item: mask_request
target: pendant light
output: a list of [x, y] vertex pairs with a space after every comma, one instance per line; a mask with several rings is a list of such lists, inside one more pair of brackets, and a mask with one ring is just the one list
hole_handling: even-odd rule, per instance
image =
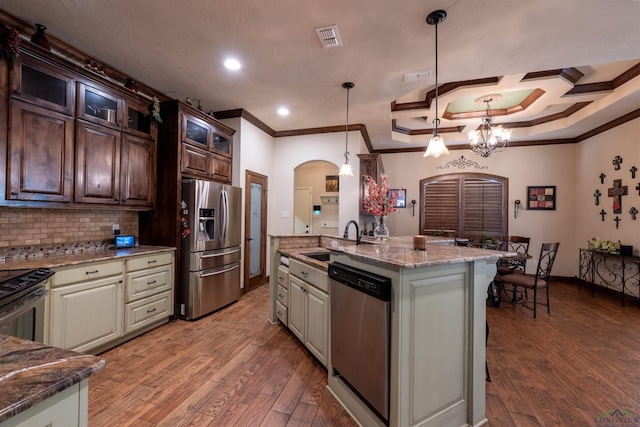
[[344, 155], [345, 157], [345, 162], [342, 166], [339, 173], [340, 176], [353, 176], [353, 172], [349, 163], [348, 140], [349, 124], [349, 95], [350, 89], [354, 88], [354, 83], [350, 82], [346, 82], [342, 84], [343, 89], [347, 89], [347, 101], [346, 116], [345, 139], [345, 151]]
[[434, 121], [435, 126], [433, 136], [429, 142], [423, 157], [431, 156], [436, 158], [443, 154], [449, 154], [449, 152], [445, 145], [442, 137], [438, 133], [438, 128], [440, 121], [438, 117], [438, 45], [437, 28], [439, 23], [443, 22], [447, 15], [444, 10], [437, 10], [432, 12], [427, 16], [426, 21], [429, 25], [435, 25], [435, 53], [436, 57], [435, 64], [435, 113], [436, 117]]

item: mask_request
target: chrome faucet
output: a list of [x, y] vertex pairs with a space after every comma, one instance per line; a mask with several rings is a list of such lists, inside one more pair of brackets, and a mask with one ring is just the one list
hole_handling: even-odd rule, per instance
[[355, 220], [351, 220], [346, 224], [343, 237], [344, 239], [348, 239], [348, 232], [350, 224], [354, 224], [356, 229], [356, 245], [362, 244], [361, 243], [361, 239], [360, 232], [358, 224]]

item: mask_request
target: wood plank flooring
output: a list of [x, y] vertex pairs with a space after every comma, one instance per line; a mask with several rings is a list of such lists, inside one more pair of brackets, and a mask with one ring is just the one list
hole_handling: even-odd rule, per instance
[[537, 318], [533, 320], [533, 313], [521, 305], [502, 302], [498, 308], [487, 307], [487, 317], [490, 327], [487, 356], [492, 382], [486, 384], [487, 416], [492, 427], [513, 426], [553, 426], [572, 427], [597, 426], [597, 419], [610, 410], [620, 409], [640, 418], [640, 306], [621, 306], [620, 299], [597, 294], [594, 298], [584, 287], [580, 292], [575, 284], [553, 283], [550, 288], [551, 314], [547, 314], [545, 306], [538, 306]]
[[140, 427], [163, 426], [268, 426], [356, 426], [354, 422], [327, 390], [327, 371], [308, 352], [293, 335], [280, 326], [268, 323], [268, 286], [263, 286], [243, 296], [239, 302], [195, 322], [176, 321], [172, 322], [102, 354], [108, 363], [105, 370], [90, 379], [89, 404], [89, 425], [93, 427], [104, 426], [133, 426]]
[[[101, 355], [107, 360], [107, 369], [90, 379], [89, 404], [89, 425], [93, 427], [108, 426], [269, 426], [356, 426], [326, 388], [326, 371], [288, 331], [267, 321], [267, 285], [245, 295], [239, 302], [196, 322], [174, 321]], [[537, 319], [524, 307], [503, 302], [499, 308], [486, 307], [490, 330], [487, 358], [493, 382], [487, 384], [487, 415], [490, 427], [527, 426], [597, 427], [596, 419], [611, 409], [623, 409], [636, 416], [640, 415], [640, 308], [636, 306], [621, 307], [619, 300], [601, 295], [592, 298], [589, 292], [568, 284], [554, 283], [551, 289], [551, 315], [540, 309]]]

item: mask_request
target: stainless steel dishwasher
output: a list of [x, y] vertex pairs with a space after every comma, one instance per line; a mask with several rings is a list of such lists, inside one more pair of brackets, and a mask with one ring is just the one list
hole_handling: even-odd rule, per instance
[[389, 414], [390, 343], [390, 315], [391, 279], [338, 263], [329, 264], [331, 320], [331, 360], [334, 376], [339, 376], [345, 384], [349, 387], [383, 420], [388, 424]]

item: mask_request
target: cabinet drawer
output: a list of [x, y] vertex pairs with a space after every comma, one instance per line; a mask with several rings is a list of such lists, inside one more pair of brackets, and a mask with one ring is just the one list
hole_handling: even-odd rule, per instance
[[143, 270], [126, 274], [126, 301], [130, 302], [162, 292], [172, 290], [173, 286], [173, 269], [169, 266], [161, 266], [156, 268]]
[[138, 270], [151, 268], [159, 266], [171, 264], [173, 261], [173, 252], [167, 252], [165, 253], [161, 253], [145, 256], [128, 258], [126, 261], [126, 268], [127, 272]]
[[173, 313], [172, 306], [173, 303], [172, 292], [168, 291], [142, 300], [131, 303], [125, 305], [125, 334], [148, 325], [162, 319], [167, 318]]
[[328, 294], [328, 275], [327, 271], [323, 271], [291, 258], [289, 269], [290, 273], [313, 285]]
[[277, 299], [283, 306], [288, 307], [288, 289], [285, 288], [279, 285], [277, 287]]
[[57, 287], [78, 282], [84, 282], [114, 275], [122, 274], [124, 269], [122, 260], [117, 261], [101, 262], [92, 262], [83, 264], [80, 266], [55, 268], [55, 273], [52, 279], [52, 287]]
[[281, 267], [278, 267], [277, 276], [277, 282], [278, 284], [286, 289], [288, 289], [289, 279], [289, 269], [283, 266], [279, 266]]
[[282, 323], [282, 324], [286, 326], [288, 321], [287, 316], [288, 318], [288, 311], [287, 307], [286, 307], [279, 302], [281, 301], [276, 301], [276, 313], [277, 317]]

